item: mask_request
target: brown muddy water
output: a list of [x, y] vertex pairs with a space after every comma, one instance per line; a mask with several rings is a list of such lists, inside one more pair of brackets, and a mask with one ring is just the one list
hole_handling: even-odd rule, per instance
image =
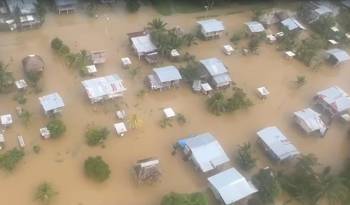
[[[229, 68], [233, 80], [249, 94], [255, 105], [248, 110], [218, 117], [208, 113], [205, 106], [206, 97], [191, 92], [190, 88], [185, 85], [178, 89], [147, 94], [142, 98], [136, 96], [143, 87], [143, 78], [151, 71], [151, 67], [139, 61], [132, 54], [129, 48], [126, 33], [141, 30], [157, 13], [150, 8], [142, 8], [138, 13], [130, 15], [119, 9], [115, 11], [104, 11], [95, 19], [76, 14], [67, 16], [49, 15], [42, 29], [18, 33], [0, 33], [0, 60], [7, 64], [17, 79], [23, 78], [21, 67], [21, 59], [28, 54], [37, 54], [42, 56], [46, 63], [46, 68], [41, 82], [42, 92], [38, 94], [32, 92], [27, 95], [28, 101], [24, 107], [32, 112], [32, 118], [28, 127], [23, 126], [16, 117], [16, 123], [6, 131], [7, 149], [17, 146], [17, 135], [22, 135], [26, 142], [26, 157], [12, 174], [0, 172], [0, 192], [1, 204], [22, 205], [37, 204], [33, 199], [33, 193], [36, 186], [43, 181], [51, 182], [59, 193], [52, 204], [81, 205], [112, 204], [135, 204], [150, 205], [158, 204], [162, 196], [169, 192], [191, 192], [207, 190], [205, 177], [195, 172], [190, 163], [183, 161], [180, 156], [171, 156], [171, 147], [176, 140], [192, 133], [210, 132], [217, 136], [233, 163], [238, 144], [250, 141], [256, 146], [256, 130], [276, 124], [303, 153], [314, 153], [323, 164], [334, 166], [337, 170], [349, 155], [349, 142], [346, 136], [347, 125], [337, 122], [333, 123], [326, 137], [322, 139], [304, 135], [293, 124], [291, 117], [293, 112], [311, 105], [313, 95], [318, 91], [332, 85], [338, 85], [350, 93], [350, 65], [346, 64], [339, 68], [333, 69], [326, 66], [315, 72], [295, 61], [284, 59], [274, 46], [266, 45], [261, 48], [259, 55], [243, 56], [237, 54], [225, 57], [220, 48], [229, 41], [229, 35], [225, 35], [221, 39], [203, 42], [187, 50], [198, 58], [219, 57]], [[98, 70], [98, 76], [113, 73], [117, 73], [123, 78], [128, 89], [123, 99], [101, 105], [91, 105], [86, 98], [80, 83], [82, 79], [76, 72], [66, 67], [61, 59], [50, 50], [50, 41], [55, 37], [59, 37], [76, 52], [81, 49], [94, 50], [106, 49], [108, 56], [108, 62]], [[59, 92], [63, 98], [66, 105], [62, 114], [62, 118], [67, 126], [67, 131], [61, 139], [44, 141], [39, 136], [38, 130], [49, 121], [43, 114], [37, 98], [55, 91]], [[135, 160], [153, 156], [160, 158], [163, 176], [161, 182], [152, 186], [137, 186], [132, 176], [131, 168]], [[88, 156], [101, 155], [111, 167], [111, 178], [102, 184], [94, 183], [83, 175], [83, 162]], [[130, 131], [125, 137], [117, 137], [112, 128], [117, 120], [114, 113], [120, 107], [126, 109], [129, 115], [136, 114], [145, 121], [140, 129]], [[112, 133], [105, 144], [105, 148], [100, 147], [92, 148], [85, 145], [84, 132], [89, 124], [109, 127]], [[162, 107], [171, 106], [177, 112], [184, 114], [188, 121], [184, 126], [177, 125], [164, 129], [160, 128], [159, 121], [162, 117]], [[187, 31], [195, 28], [197, 18], [203, 13], [174, 15], [162, 18], [171, 26], [179, 25]], [[238, 14], [217, 16], [218, 19], [223, 20], [229, 34], [241, 28], [244, 22], [251, 17], [247, 12]], [[131, 56], [134, 63], [140, 66], [141, 71], [133, 80], [128, 72], [120, 67], [120, 57]], [[14, 93], [0, 96], [0, 114], [9, 113], [15, 115], [16, 103], [13, 99]], [[255, 96], [255, 88], [263, 85], [267, 86], [271, 93], [267, 100], [261, 101]], [[307, 85], [297, 90], [292, 85], [297, 75], [304, 75], [307, 79]], [[261, 152], [257, 151], [260, 168], [271, 164]], [[33, 153], [32, 145], [39, 145], [42, 149], [39, 155]]]

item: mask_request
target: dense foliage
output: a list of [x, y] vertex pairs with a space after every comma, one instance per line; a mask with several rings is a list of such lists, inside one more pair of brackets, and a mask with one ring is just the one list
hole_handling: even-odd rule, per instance
[[320, 38], [319, 36], [314, 35], [304, 40], [303, 40], [297, 48], [296, 57], [306, 65], [308, 66], [312, 66], [318, 63], [318, 59], [317, 57], [321, 49], [325, 48], [327, 46], [326, 45], [325, 41]]
[[47, 127], [50, 132], [50, 136], [53, 138], [58, 138], [62, 136], [66, 130], [66, 127], [63, 121], [59, 119], [52, 119], [47, 125]]
[[202, 193], [193, 193], [189, 194], [175, 193], [170, 193], [166, 195], [162, 198], [161, 205], [208, 205], [208, 201], [206, 195], [205, 195]]
[[250, 143], [246, 143], [242, 145], [239, 145], [238, 153], [237, 154], [236, 161], [240, 168], [245, 171], [248, 171], [255, 167], [256, 167], [256, 158], [253, 157], [253, 152], [252, 147]]
[[258, 173], [253, 176], [252, 181], [255, 186], [259, 191], [257, 194], [259, 201], [261, 201], [263, 205], [264, 204], [274, 204], [275, 199], [278, 197], [281, 192], [281, 188], [278, 179], [275, 174], [271, 169], [267, 168], [263, 169], [261, 169]]
[[0, 155], [0, 168], [4, 169], [7, 171], [12, 171], [16, 166], [23, 158], [25, 154], [23, 150], [20, 150], [16, 148], [14, 148]]
[[181, 76], [182, 76], [184, 80], [190, 83], [191, 83], [195, 80], [199, 80], [200, 78], [200, 63], [196, 61], [189, 61], [186, 66], [180, 69]]
[[7, 70], [7, 66], [0, 62], [0, 93], [5, 93], [10, 92], [14, 85], [14, 81], [15, 81], [13, 76], [12, 73]]
[[126, 7], [129, 12], [135, 12], [139, 10], [140, 6], [140, 4], [138, 0], [125, 0], [126, 4]]
[[107, 137], [109, 133], [108, 129], [106, 128], [90, 128], [85, 134], [86, 139], [86, 143], [90, 146], [93, 146], [101, 144]]
[[89, 157], [89, 158], [85, 160], [84, 166], [85, 174], [90, 178], [96, 181], [101, 182], [102, 182], [108, 179], [110, 175], [110, 171], [109, 166], [100, 156], [95, 156], [97, 157]]
[[34, 199], [42, 203], [43, 204], [47, 205], [51, 203], [52, 199], [58, 194], [50, 184], [46, 182], [45, 182], [41, 184], [37, 187], [37, 188], [34, 195]]

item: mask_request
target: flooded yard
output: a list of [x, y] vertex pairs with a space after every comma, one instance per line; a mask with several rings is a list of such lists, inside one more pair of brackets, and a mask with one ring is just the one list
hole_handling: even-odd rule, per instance
[[[31, 92], [27, 96], [27, 103], [23, 106], [32, 113], [31, 121], [27, 127], [21, 124], [17, 117], [13, 126], [6, 130], [6, 149], [17, 146], [17, 136], [21, 134], [26, 142], [24, 162], [20, 164], [13, 173], [0, 172], [0, 192], [1, 204], [22, 205], [37, 204], [33, 199], [33, 193], [36, 186], [43, 181], [51, 182], [59, 193], [53, 204], [80, 205], [111, 204], [137, 204], [150, 205], [159, 204], [162, 196], [169, 192], [192, 192], [207, 190], [206, 178], [195, 171], [189, 162], [183, 162], [181, 155], [171, 156], [172, 145], [179, 139], [195, 133], [210, 132], [215, 135], [231, 159], [233, 166], [237, 146], [245, 142], [250, 142], [256, 147], [259, 167], [271, 166], [265, 155], [256, 144], [256, 131], [267, 126], [278, 126], [302, 153], [314, 153], [323, 165], [331, 165], [338, 170], [349, 155], [349, 142], [346, 133], [349, 126], [336, 120], [331, 126], [325, 138], [307, 136], [296, 127], [292, 119], [292, 113], [310, 106], [317, 91], [336, 85], [350, 93], [349, 77], [350, 73], [349, 64], [345, 64], [338, 68], [323, 66], [319, 71], [313, 71], [295, 60], [286, 60], [274, 45], [262, 45], [258, 55], [243, 56], [237, 53], [231, 56], [225, 56], [222, 51], [222, 46], [228, 43], [232, 32], [243, 27], [245, 22], [251, 19], [251, 14], [247, 12], [215, 17], [224, 21], [227, 33], [220, 39], [208, 41], [199, 41], [200, 44], [184, 49], [199, 59], [217, 57], [228, 67], [234, 82], [246, 91], [255, 104], [252, 108], [217, 117], [208, 112], [205, 104], [206, 96], [193, 93], [188, 85], [182, 84], [180, 88], [159, 92], [148, 92], [142, 97], [136, 95], [144, 88], [144, 77], [151, 72], [152, 66], [138, 60], [130, 49], [126, 33], [142, 30], [146, 24], [158, 15], [153, 9], [145, 7], [135, 14], [128, 14], [121, 8], [114, 11], [104, 10], [96, 19], [77, 14], [65, 16], [48, 15], [45, 23], [40, 29], [26, 32], [0, 33], [0, 61], [9, 64], [9, 69], [18, 80], [23, 78], [21, 63], [22, 58], [30, 54], [40, 55], [44, 59], [46, 66], [40, 85], [42, 93]], [[98, 68], [97, 76], [116, 73], [124, 80], [127, 90], [123, 98], [101, 104], [90, 104], [81, 85], [83, 78], [79, 76], [78, 72], [68, 68], [60, 57], [55, 54], [50, 47], [50, 41], [56, 37], [60, 38], [74, 51], [85, 50], [106, 50], [108, 59], [104, 65]], [[47, 124], [48, 118], [44, 115], [37, 97], [57, 91], [62, 97], [66, 105], [61, 116], [67, 127], [67, 131], [61, 139], [43, 141], [39, 135], [39, 129]], [[161, 164], [162, 178], [160, 183], [149, 186], [136, 184], [131, 169], [136, 161], [148, 157], [159, 157]], [[99, 185], [87, 179], [83, 171], [83, 163], [87, 156], [101, 155], [111, 167], [111, 179]], [[120, 108], [125, 109], [129, 115], [137, 114], [143, 121], [143, 125], [139, 129], [130, 131], [123, 137], [117, 137], [112, 126], [118, 121], [114, 113]], [[93, 124], [107, 127], [112, 131], [105, 143], [105, 147], [88, 147], [85, 142], [84, 134], [87, 126]], [[204, 13], [174, 15], [161, 18], [171, 27], [179, 26], [186, 31], [195, 30], [198, 15], [203, 17]], [[163, 107], [172, 107], [176, 112], [184, 114], [188, 122], [183, 127], [174, 122], [172, 127], [160, 128], [159, 122], [162, 118]], [[0, 96], [0, 114], [11, 113], [14, 117], [17, 104], [13, 99], [14, 93]], [[139, 66], [140, 72], [133, 78], [128, 71], [121, 67], [120, 57], [130, 56], [133, 63]], [[271, 94], [264, 102], [256, 97], [256, 87], [266, 86]], [[303, 75], [308, 80], [304, 87], [297, 89], [292, 85], [297, 75]], [[41, 154], [35, 154], [32, 150], [32, 145], [41, 145]]]

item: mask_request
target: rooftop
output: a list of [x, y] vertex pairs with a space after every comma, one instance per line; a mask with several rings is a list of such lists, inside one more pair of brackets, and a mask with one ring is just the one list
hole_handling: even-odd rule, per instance
[[347, 93], [337, 86], [333, 86], [329, 88], [328, 88], [317, 93], [317, 96], [336, 111], [338, 112], [342, 112], [347, 110], [350, 109], [350, 98]]
[[131, 37], [131, 40], [134, 47], [139, 54], [144, 53], [148, 53], [153, 52], [157, 50], [157, 48], [153, 43], [151, 40], [151, 38], [150, 34], [146, 34], [141, 36]]
[[63, 100], [60, 95], [56, 92], [45, 96], [39, 97], [39, 100], [42, 106], [45, 111], [46, 112], [50, 111], [64, 107], [64, 103]]
[[321, 131], [319, 132], [323, 135], [327, 129], [327, 127], [321, 118], [321, 114], [320, 114], [316, 112], [310, 108], [308, 108], [295, 112], [294, 113], [294, 114], [297, 119], [298, 124], [308, 133], [316, 131]]
[[248, 27], [251, 32], [256, 33], [262, 32], [266, 30], [265, 29], [263, 25], [259, 22], [256, 21], [253, 21], [245, 23]]
[[288, 28], [289, 31], [292, 31], [299, 28], [300, 29], [305, 30], [305, 27], [298, 21], [294, 18], [288, 18], [284, 20], [280, 23], [287, 28]]
[[204, 66], [211, 76], [214, 76], [226, 73], [228, 72], [225, 66], [219, 59], [215, 58], [207, 58], [209, 59], [200, 60], [200, 63]]
[[17, 6], [20, 10], [22, 15], [23, 14], [31, 14], [36, 13], [36, 8], [37, 0], [6, 0], [6, 2], [11, 13], [15, 13]]
[[326, 51], [326, 53], [334, 57], [339, 63], [344, 62], [350, 60], [350, 55], [344, 50], [337, 48], [333, 48], [335, 49], [330, 49]]
[[182, 78], [178, 69], [174, 66], [164, 66], [166, 67], [154, 68], [153, 70], [156, 75], [160, 81], [161, 82], [168, 82], [172, 81], [181, 80]]
[[222, 21], [221, 21], [214, 19], [207, 19], [209, 20], [204, 20], [196, 22], [202, 27], [202, 28], [205, 33], [217, 32], [224, 31], [225, 29]]

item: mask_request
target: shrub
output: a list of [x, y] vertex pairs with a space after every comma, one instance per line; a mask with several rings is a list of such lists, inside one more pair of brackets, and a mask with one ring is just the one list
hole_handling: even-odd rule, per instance
[[245, 109], [253, 105], [253, 104], [244, 91], [240, 88], [234, 88], [234, 93], [232, 97], [228, 99], [226, 105], [226, 109], [228, 112], [232, 112], [241, 109]]
[[236, 156], [236, 161], [240, 168], [245, 171], [249, 171], [250, 170], [256, 166], [256, 160], [252, 155], [251, 143], [246, 143], [244, 144], [239, 146], [238, 153], [237, 158]]
[[128, 11], [133, 13], [134, 12], [138, 11], [138, 10], [140, 7], [140, 2], [139, 4], [138, 0], [126, 0], [126, 7]]
[[0, 64], [0, 93], [7, 93], [11, 91], [14, 86], [14, 82], [15, 82], [14, 78], [11, 72], [7, 71], [7, 66], [5, 66], [1, 61]]
[[34, 145], [33, 148], [33, 152], [37, 154], [39, 154], [41, 150], [41, 147], [38, 145]]
[[20, 112], [19, 117], [22, 123], [26, 126], [29, 124], [32, 114], [28, 111], [23, 109], [21, 113]]
[[161, 205], [208, 205], [208, 200], [205, 194], [201, 193], [197, 192], [199, 193], [181, 194], [183, 193], [170, 193], [164, 196], [161, 202]]
[[276, 177], [274, 172], [268, 168], [264, 168], [266, 169], [261, 169], [257, 174], [252, 177], [252, 181], [253, 183], [259, 191], [257, 195], [262, 204], [274, 204], [275, 199], [278, 197], [281, 192], [281, 188], [277, 177]]
[[94, 146], [97, 145], [102, 144], [105, 139], [106, 139], [109, 134], [109, 132], [107, 128], [92, 128], [88, 130], [85, 135], [86, 139], [86, 143], [90, 146]]
[[54, 38], [51, 42], [51, 48], [55, 50], [55, 51], [59, 51], [63, 45], [63, 41], [62, 40], [58, 38]]
[[317, 57], [317, 56], [321, 49], [326, 47], [326, 45], [322, 39], [318, 36], [313, 35], [313, 36], [302, 41], [298, 48], [297, 47], [296, 57], [306, 65], [309, 66], [311, 66], [314, 58]]
[[200, 78], [200, 66], [199, 62], [193, 61], [189, 61], [185, 67], [181, 69], [180, 70], [181, 76], [183, 76], [184, 80], [185, 80], [190, 83], [191, 83], [195, 80], [201, 79]]
[[38, 186], [34, 195], [34, 199], [46, 205], [50, 204], [50, 203], [54, 197], [58, 194], [54, 189], [49, 183], [44, 182]]
[[59, 47], [58, 53], [62, 56], [65, 56], [69, 54], [70, 52], [70, 48], [66, 45], [62, 45], [60, 49]]
[[66, 130], [66, 127], [62, 120], [56, 119], [54, 119], [50, 121], [47, 125], [47, 127], [50, 132], [51, 137], [53, 138], [57, 138], [63, 135]]
[[176, 116], [177, 121], [180, 125], [184, 125], [187, 121], [186, 117], [182, 114], [180, 113], [179, 112]]
[[26, 97], [25, 97], [24, 93], [19, 92], [14, 96], [14, 100], [21, 105], [25, 104], [27, 101]]
[[105, 162], [103, 160], [100, 156], [95, 156], [97, 157], [90, 157], [86, 160], [85, 161], [84, 166], [85, 174], [90, 178], [91, 178], [96, 181], [101, 182], [102, 182], [108, 179], [110, 175], [110, 172], [109, 165]]
[[226, 101], [224, 96], [221, 92], [217, 92], [207, 100], [207, 104], [209, 111], [216, 115], [220, 115], [222, 113], [226, 112]]
[[306, 77], [304, 76], [297, 76], [296, 81], [296, 83], [297, 87], [301, 87], [306, 84]]
[[14, 148], [0, 155], [0, 168], [4, 169], [7, 171], [12, 171], [16, 166], [23, 158], [25, 154], [23, 150], [20, 150], [16, 148]]

